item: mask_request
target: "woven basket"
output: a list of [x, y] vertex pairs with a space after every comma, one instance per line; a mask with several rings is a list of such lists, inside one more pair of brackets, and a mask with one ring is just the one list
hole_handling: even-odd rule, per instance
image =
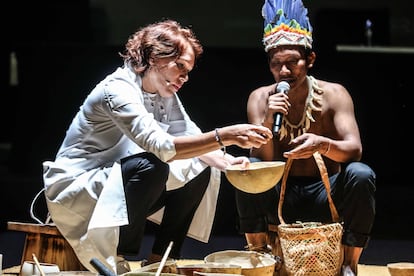
[[286, 224], [282, 216], [282, 207], [285, 193], [287, 176], [293, 160], [288, 158], [282, 180], [278, 212], [280, 222], [278, 229], [279, 240], [282, 251], [285, 269], [288, 275], [316, 275], [320, 276], [327, 275], [339, 275], [340, 273], [343, 255], [341, 241], [343, 230], [342, 224], [340, 223], [338, 214], [330, 194], [330, 187], [328, 174], [323, 160], [320, 154], [316, 152], [314, 157], [320, 171], [323, 182], [327, 192], [328, 201], [333, 223], [324, 224], [319, 222], [314, 222]]

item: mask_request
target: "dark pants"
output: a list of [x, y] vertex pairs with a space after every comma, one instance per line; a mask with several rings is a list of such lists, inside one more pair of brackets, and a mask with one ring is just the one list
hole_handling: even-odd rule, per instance
[[150, 153], [145, 152], [122, 159], [121, 162], [122, 171], [128, 214], [129, 224], [120, 228], [120, 237], [118, 249], [118, 254], [125, 255], [138, 255], [145, 229], [146, 218], [160, 209], [165, 206], [163, 219], [156, 233], [152, 253], [163, 255], [170, 242], [174, 242], [170, 255], [173, 258], [179, 258], [182, 246], [194, 214], [204, 194], [209, 182], [210, 176], [210, 168], [206, 169], [183, 187], [170, 191], [166, 192], [166, 183], [169, 172], [169, 166]]
[[[342, 243], [349, 246], [366, 247], [368, 243], [375, 216], [375, 189], [376, 175], [370, 167], [360, 162], [353, 162], [343, 166], [342, 171], [330, 177], [331, 195], [343, 223], [344, 231]], [[332, 220], [324, 186], [320, 178], [294, 177], [288, 176], [282, 214], [286, 223], [314, 221], [325, 222], [331, 222]], [[280, 224], [277, 216], [280, 187], [280, 183], [273, 188], [261, 194], [251, 194], [236, 190], [236, 201], [239, 218], [239, 232], [246, 233], [267, 232], [268, 224]]]

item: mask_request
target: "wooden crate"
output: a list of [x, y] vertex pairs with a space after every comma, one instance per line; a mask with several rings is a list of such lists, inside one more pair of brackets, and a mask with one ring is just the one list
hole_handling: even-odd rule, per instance
[[85, 271], [87, 270], [80, 262], [76, 256], [72, 248], [59, 231], [56, 226], [47, 224], [23, 223], [19, 222], [8, 222], [8, 230], [25, 232], [26, 236], [25, 243], [22, 255], [21, 266], [25, 260], [33, 261], [33, 254], [35, 254], [39, 262], [50, 263], [58, 264], [60, 271]]

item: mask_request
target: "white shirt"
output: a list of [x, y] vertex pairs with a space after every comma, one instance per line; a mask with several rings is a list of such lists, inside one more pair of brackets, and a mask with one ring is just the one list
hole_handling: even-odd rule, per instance
[[[142, 91], [141, 79], [128, 66], [124, 66], [108, 76], [95, 87], [85, 100], [72, 122], [54, 161], [43, 162], [44, 171], [43, 175], [47, 205], [52, 219], [64, 237], [68, 240], [82, 264], [91, 271], [95, 269], [88, 263], [94, 256], [116, 272], [115, 259], [119, 233], [119, 226], [127, 224], [128, 221], [119, 160], [124, 157], [144, 151], [152, 152], [163, 161], [169, 161], [176, 153], [173, 141], [174, 136], [198, 134], [202, 132], [189, 117], [177, 95], [170, 98], [162, 98], [157, 94], [150, 94]], [[218, 169], [212, 168], [210, 183], [199, 207], [196, 212], [187, 236], [206, 242], [209, 238], [215, 213], [221, 175]], [[175, 189], [183, 186], [208, 166], [197, 158], [169, 162], [170, 172], [167, 184], [167, 190]], [[149, 219], [159, 223], [163, 209], [153, 215]]]

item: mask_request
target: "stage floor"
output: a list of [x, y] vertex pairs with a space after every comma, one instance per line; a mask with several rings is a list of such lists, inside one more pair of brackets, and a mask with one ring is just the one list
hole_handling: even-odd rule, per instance
[[[369, 265], [365, 265], [361, 264], [358, 267], [358, 275], [361, 276], [373, 276], [371, 275], [380, 276], [388, 276], [390, 275], [386, 266]], [[4, 269], [3, 272], [3, 276], [13, 276], [18, 275], [20, 270], [20, 266], [15, 266], [13, 267]], [[140, 262], [138, 261], [131, 261], [130, 264], [132, 270], [135, 270], [140, 268]], [[191, 261], [191, 263], [196, 263], [199, 261]], [[185, 261], [181, 263], [189, 263]], [[202, 262], [201, 259], [200, 262]]]
[[[360, 260], [359, 271], [359, 275], [374, 275], [378, 276], [385, 275], [389, 276], [388, 270], [386, 266], [388, 263], [403, 262], [414, 262], [414, 240], [378, 240], [372, 239], [369, 244], [368, 247], [364, 250]], [[210, 253], [222, 250], [243, 250], [245, 243], [244, 237], [240, 236], [212, 236], [208, 243], [200, 242], [190, 238], [187, 238], [183, 245], [182, 254], [182, 259], [201, 260]], [[20, 263], [22, 251], [24, 244], [24, 234], [14, 231], [0, 232], [0, 251], [3, 255], [3, 268], [6, 273], [8, 268], [17, 267]], [[128, 260], [133, 264], [139, 263], [140, 260], [146, 259], [151, 249], [153, 241], [153, 236], [145, 236], [141, 249], [140, 255], [128, 257]]]

